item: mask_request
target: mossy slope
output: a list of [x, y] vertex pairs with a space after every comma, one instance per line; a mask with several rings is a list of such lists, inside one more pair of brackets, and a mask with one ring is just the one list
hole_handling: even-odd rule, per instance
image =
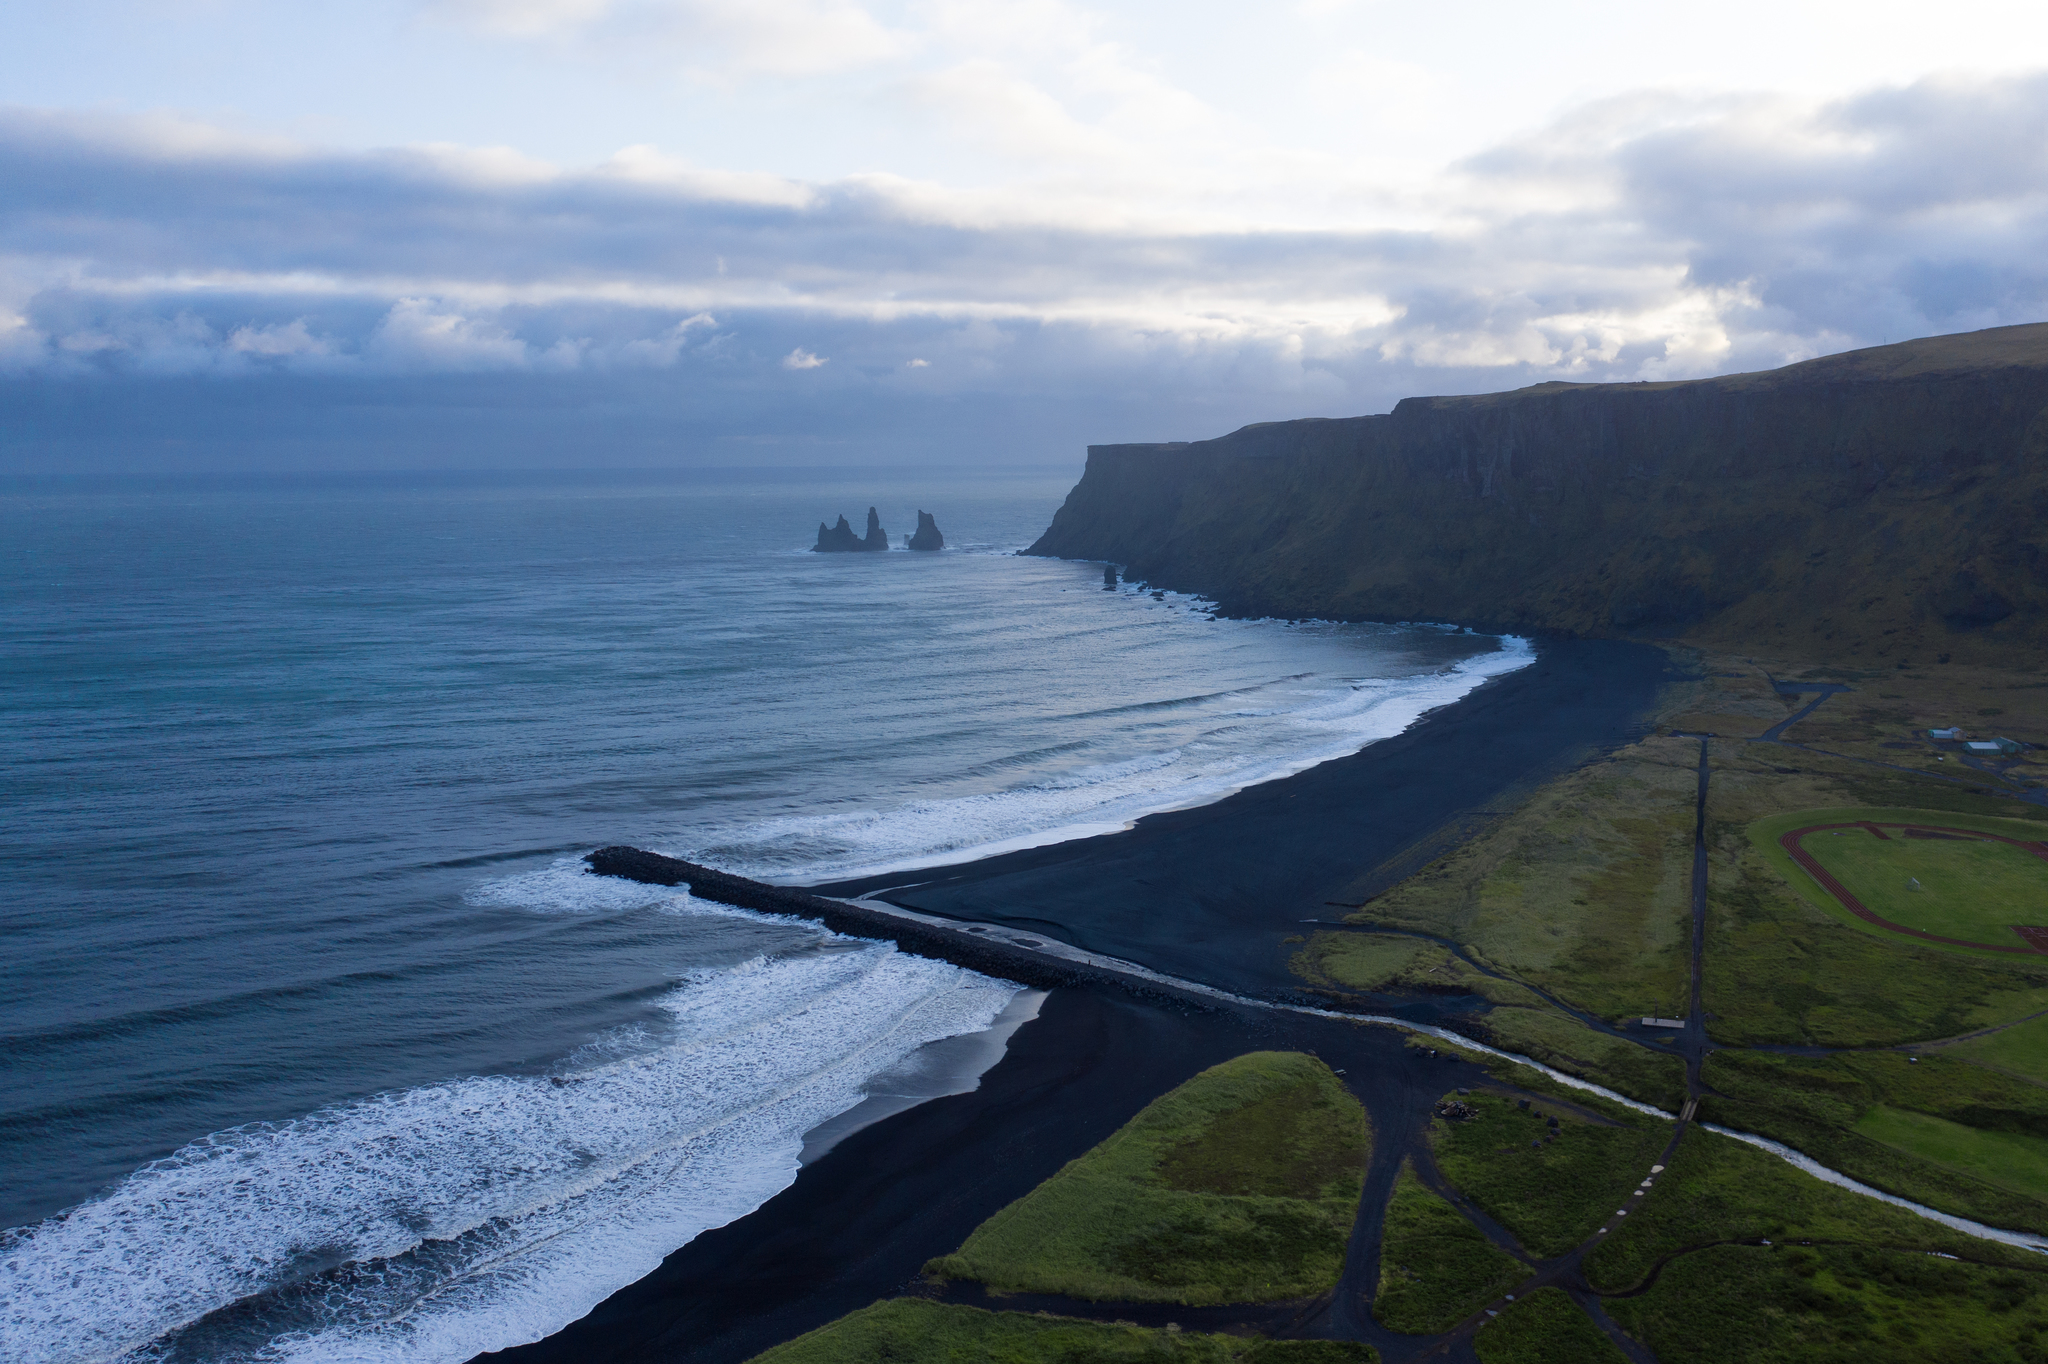
[[995, 1290], [1057, 1293], [1090, 1299], [1201, 1304], [1277, 1300], [1314, 1295], [1336, 1284], [1355, 1213], [1370, 1139], [1364, 1110], [1323, 1062], [1299, 1053], [1260, 1052], [1212, 1067], [1146, 1107], [1123, 1128], [977, 1228], [958, 1253], [931, 1261], [929, 1274], [979, 1280]]
[[1250, 1340], [1238, 1337], [1093, 1322], [1038, 1314], [999, 1312], [899, 1298], [871, 1305], [759, 1355], [750, 1364], [1373, 1364], [1379, 1356], [1367, 1345], [1335, 1342]]
[[1524, 1263], [1494, 1246], [1484, 1234], [1442, 1198], [1425, 1187], [1405, 1162], [1385, 1212], [1379, 1283], [1372, 1315], [1394, 1330], [1415, 1334], [1446, 1331], [1527, 1275]]

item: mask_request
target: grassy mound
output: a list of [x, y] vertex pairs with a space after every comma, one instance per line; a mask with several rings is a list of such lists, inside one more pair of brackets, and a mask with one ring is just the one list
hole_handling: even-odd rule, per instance
[[1380, 1282], [1373, 1306], [1374, 1317], [1394, 1330], [1415, 1334], [1445, 1331], [1528, 1275], [1528, 1269], [1518, 1260], [1499, 1249], [1443, 1199], [1423, 1186], [1405, 1162], [1386, 1210], [1382, 1245]]
[[1036, 1314], [1002, 1313], [900, 1298], [874, 1304], [757, 1356], [753, 1364], [1374, 1364], [1378, 1356], [1369, 1346], [1352, 1343], [1271, 1341], [1092, 1322]]
[[1323, 1292], [1338, 1280], [1370, 1147], [1364, 1110], [1323, 1063], [1300, 1053], [1251, 1053], [1205, 1071], [1149, 1105], [1115, 1134], [978, 1227], [956, 1254], [935, 1259], [925, 1267], [931, 1275], [978, 1280], [1000, 1291], [1057, 1293], [1096, 1300], [1177, 1302], [1193, 1305], [1288, 1299]]
[[1310, 937], [1306, 946], [1292, 958], [1291, 969], [1313, 983], [1330, 988], [1370, 992], [1428, 984], [1428, 974], [1440, 971], [1452, 956], [1448, 949], [1424, 939], [1394, 934], [1319, 931]]
[[1562, 1290], [1548, 1287], [1537, 1290], [1503, 1312], [1500, 1318], [1483, 1326], [1475, 1340], [1476, 1351], [1482, 1364], [1626, 1364], [1626, 1357]]

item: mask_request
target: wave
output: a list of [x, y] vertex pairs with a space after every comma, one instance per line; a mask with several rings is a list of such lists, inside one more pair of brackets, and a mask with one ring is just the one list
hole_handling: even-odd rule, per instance
[[[585, 1049], [586, 1068], [558, 1075], [473, 1077], [373, 1097], [289, 1122], [249, 1124], [214, 1134], [138, 1171], [99, 1199], [0, 1238], [0, 1358], [61, 1362], [127, 1359], [454, 1361], [549, 1335], [701, 1233], [745, 1215], [794, 1180], [808, 1133], [862, 1103], [872, 1082], [916, 1070], [909, 1059], [927, 1044], [989, 1029], [1019, 987], [872, 943], [821, 934], [814, 949], [690, 978], [664, 999], [657, 1045]], [[678, 912], [727, 914], [666, 891]], [[577, 887], [584, 898], [619, 898], [613, 885]]]
[[1177, 731], [1169, 747], [1057, 772], [1005, 789], [891, 805], [767, 819], [680, 850], [682, 855], [759, 879], [806, 885], [939, 866], [1126, 829], [1145, 815], [1211, 803], [1253, 785], [1281, 779], [1403, 732], [1427, 713], [1461, 699], [1484, 682], [1527, 666], [1536, 657], [1530, 640], [1507, 636], [1497, 650], [1475, 655], [1438, 672], [1416, 676], [1310, 681], [1297, 677], [1167, 702], [1115, 708], [1117, 713], [1190, 708], [1204, 701], [1243, 700], [1262, 692], [1270, 704], [1213, 710], [1195, 732]]

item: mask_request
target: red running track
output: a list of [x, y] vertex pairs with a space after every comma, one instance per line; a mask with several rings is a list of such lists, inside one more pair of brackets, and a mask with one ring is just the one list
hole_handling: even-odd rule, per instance
[[[1994, 945], [1938, 935], [1887, 920], [1867, 908], [1800, 844], [1808, 834], [1845, 829], [1862, 829], [1881, 839], [1889, 839], [1880, 826], [1867, 820], [1848, 823], [1811, 826], [1786, 833], [1777, 840], [1789, 856], [1853, 914], [1871, 924], [1924, 941], [2004, 953], [2048, 955], [2048, 927], [2013, 926], [2013, 931], [2024, 940], [2024, 946]], [[1884, 826], [1901, 830], [1908, 835], [1929, 835], [2004, 842], [2048, 861], [2048, 847], [1977, 830], [1954, 829], [1937, 826], [1892, 824]]]

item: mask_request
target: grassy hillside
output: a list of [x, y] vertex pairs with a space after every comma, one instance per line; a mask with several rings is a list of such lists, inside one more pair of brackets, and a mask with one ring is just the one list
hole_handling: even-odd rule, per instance
[[1870, 663], [1990, 660], [2048, 650], [2048, 557], [2034, 529], [2048, 512], [2048, 323], [1851, 352], [1773, 371], [1678, 383], [1547, 385], [1485, 396], [1404, 399], [1389, 416], [1260, 424], [1204, 443], [1092, 447], [1085, 475], [1032, 553], [1119, 562], [1133, 578], [1214, 596], [1234, 613], [1430, 620], [1597, 635], [1670, 634]]
[[1337, 1281], [1371, 1140], [1364, 1109], [1322, 1061], [1297, 1053], [1257, 1052], [1211, 1068], [1149, 1105], [1120, 1130], [977, 1228], [957, 1253], [930, 1261], [928, 1275], [980, 1281], [997, 1290], [1060, 1293], [1089, 1299], [1204, 1304], [1288, 1299], [1322, 1292]]

